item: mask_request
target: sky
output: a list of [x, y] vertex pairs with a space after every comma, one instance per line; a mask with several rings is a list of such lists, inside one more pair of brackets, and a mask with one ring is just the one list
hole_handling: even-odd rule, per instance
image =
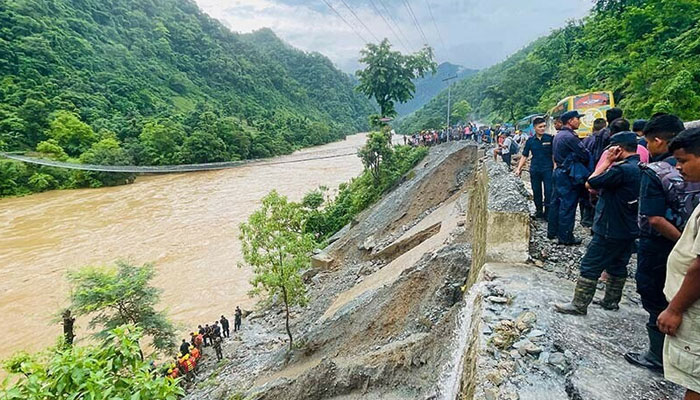
[[222, 22], [233, 31], [245, 33], [265, 27], [270, 28], [285, 41], [302, 50], [319, 52], [327, 56], [342, 70], [353, 74], [359, 67], [359, 52], [366, 42], [376, 42], [386, 37], [402, 52], [416, 51], [426, 42], [434, 48], [438, 63], [448, 61], [468, 68], [481, 69], [495, 64], [536, 39], [565, 24], [567, 20], [582, 18], [590, 10], [593, 0], [194, 0], [206, 13]]

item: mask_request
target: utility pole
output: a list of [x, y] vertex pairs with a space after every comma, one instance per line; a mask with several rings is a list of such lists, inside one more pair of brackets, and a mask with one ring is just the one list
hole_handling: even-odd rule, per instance
[[448, 82], [448, 94], [447, 115], [447, 137], [448, 143], [451, 139], [450, 119], [451, 115], [451, 90], [452, 84], [449, 83], [449, 81], [459, 78], [455, 74], [455, 76], [449, 77], [442, 80], [444, 82]]

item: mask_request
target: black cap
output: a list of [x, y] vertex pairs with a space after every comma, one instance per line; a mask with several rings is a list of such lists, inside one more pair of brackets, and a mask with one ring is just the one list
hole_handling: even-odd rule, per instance
[[565, 124], [570, 120], [574, 118], [581, 118], [585, 115], [579, 114], [579, 112], [575, 110], [573, 111], [569, 111], [561, 115], [560, 120]]
[[645, 120], [635, 120], [633, 124], [632, 131], [636, 132], [641, 131], [643, 131], [645, 126], [646, 126], [647, 121]]
[[624, 132], [620, 132], [613, 135], [610, 139], [610, 146], [629, 144], [637, 144], [637, 136], [634, 132], [626, 131]]

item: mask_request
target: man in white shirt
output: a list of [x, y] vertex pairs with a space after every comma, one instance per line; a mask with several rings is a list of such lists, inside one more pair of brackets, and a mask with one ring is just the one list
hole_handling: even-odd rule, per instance
[[[663, 357], [665, 379], [687, 388], [684, 400], [700, 400], [700, 220], [700, 206], [697, 206], [692, 214], [679, 239], [668, 258], [666, 279], [664, 293], [670, 305], [658, 316], [657, 324], [660, 331], [666, 334]], [[681, 132], [670, 144], [669, 149], [677, 160], [677, 167], [686, 181], [700, 182], [700, 127]]]

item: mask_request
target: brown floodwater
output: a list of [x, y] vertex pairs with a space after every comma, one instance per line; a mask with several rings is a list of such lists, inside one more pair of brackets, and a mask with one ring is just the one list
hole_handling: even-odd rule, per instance
[[[261, 198], [273, 189], [293, 200], [299, 200], [308, 191], [323, 185], [335, 190], [339, 184], [359, 175], [362, 170], [361, 161], [354, 155], [335, 158], [322, 157], [352, 153], [364, 143], [364, 135], [353, 135], [343, 141], [309, 149], [276, 159], [274, 163], [253, 165], [218, 171], [139, 177], [134, 184], [107, 188], [54, 191], [17, 198], [0, 199], [0, 313], [4, 340], [0, 341], [0, 360], [19, 350], [33, 351], [54, 343], [62, 328], [54, 319], [58, 310], [66, 305], [69, 289], [65, 272], [87, 265], [112, 265], [116, 259], [127, 259], [139, 264], [153, 262], [159, 271], [154, 284], [163, 290], [161, 302], [174, 321], [190, 330], [200, 323], [211, 323], [223, 313], [229, 318], [237, 305], [250, 310], [256, 301], [248, 297], [250, 269], [236, 267], [242, 260], [237, 228], [259, 205]], [[88, 320], [78, 319], [79, 336], [84, 337]], [[310, 158], [319, 159], [285, 163]]]

